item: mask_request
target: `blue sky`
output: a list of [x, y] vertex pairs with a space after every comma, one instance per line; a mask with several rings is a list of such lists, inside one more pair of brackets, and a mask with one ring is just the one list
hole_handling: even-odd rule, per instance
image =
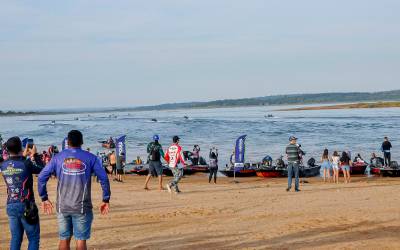
[[129, 106], [157, 104], [161, 103], [261, 96], [275, 94], [335, 91], [371, 91], [399, 89], [400, 70], [400, 0], [346, 0], [331, 1], [311, 0], [293, 1], [286, 0], [264, 1], [207, 0], [197, 1], [177, 0], [161, 1], [39, 1], [0, 1], [0, 109], [70, 108], [78, 107]]

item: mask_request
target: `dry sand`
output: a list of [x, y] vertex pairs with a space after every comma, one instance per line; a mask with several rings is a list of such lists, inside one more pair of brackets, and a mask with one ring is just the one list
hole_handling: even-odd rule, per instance
[[[184, 178], [181, 184], [182, 194], [170, 196], [167, 192], [156, 191], [156, 180], [150, 182], [154, 190], [148, 191], [142, 190], [144, 177], [129, 176], [123, 184], [112, 182], [111, 213], [107, 216], [100, 216], [97, 210], [101, 198], [99, 185], [93, 184], [93, 198], [96, 211], [92, 234], [92, 238], [88, 243], [90, 249], [400, 249], [400, 179], [384, 178], [369, 178], [365, 177], [355, 178], [351, 184], [322, 184], [320, 178], [308, 179], [309, 183], [303, 185], [301, 193], [285, 192], [286, 183], [284, 179], [267, 179], [253, 178], [241, 179], [237, 185], [227, 178], [219, 178], [219, 185], [209, 185], [203, 175]], [[41, 215], [41, 249], [56, 249], [58, 241], [56, 217]], [[5, 185], [1, 182], [0, 189], [0, 221], [2, 232], [0, 236], [0, 249], [7, 249], [10, 237], [4, 203], [6, 198]], [[54, 180], [49, 183], [50, 197], [54, 201], [56, 184]], [[22, 247], [26, 249], [26, 238]]]

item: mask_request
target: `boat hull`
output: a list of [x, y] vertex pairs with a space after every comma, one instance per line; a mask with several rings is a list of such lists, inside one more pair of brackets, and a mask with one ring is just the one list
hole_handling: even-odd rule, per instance
[[385, 169], [381, 169], [380, 174], [382, 175], [380, 176], [387, 177], [400, 177], [400, 169], [386, 168]]
[[300, 172], [299, 173], [300, 177], [306, 178], [309, 177], [315, 177], [320, 175], [321, 166], [315, 166], [313, 167], [304, 167], [300, 168]]
[[233, 170], [220, 170], [219, 172], [224, 175], [228, 177], [253, 177], [257, 175], [255, 169], [246, 169], [244, 170], [238, 170], [234, 172]]
[[372, 167], [374, 168], [371, 168], [370, 173], [374, 175], [381, 175], [381, 168], [376, 167]]
[[368, 164], [363, 164], [355, 163], [351, 166], [350, 171], [351, 169], [351, 174], [354, 175], [364, 175], [368, 166]]
[[261, 169], [256, 171], [257, 176], [265, 178], [276, 178], [285, 177], [285, 172], [284, 170], [270, 169]]

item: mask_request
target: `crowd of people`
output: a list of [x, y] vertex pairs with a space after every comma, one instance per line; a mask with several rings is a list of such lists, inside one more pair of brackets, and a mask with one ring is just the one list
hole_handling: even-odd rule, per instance
[[[344, 183], [351, 183], [351, 167], [354, 162], [368, 164], [359, 153], [352, 162], [351, 157], [351, 153], [348, 151], [344, 151], [340, 154], [335, 150], [331, 156], [328, 149], [324, 149], [321, 158], [321, 168], [323, 172], [323, 182], [330, 182], [339, 183], [339, 174], [342, 170], [344, 178]], [[298, 139], [294, 136], [289, 137], [290, 144], [286, 148], [288, 176], [288, 186], [287, 191], [290, 191], [292, 187], [292, 179], [294, 174], [295, 180], [295, 191], [299, 193], [299, 170], [304, 154], [300, 146], [297, 142]], [[374, 153], [372, 153], [369, 164], [374, 166], [391, 167], [391, 153], [392, 145], [388, 137], [384, 137], [384, 140], [381, 146], [381, 150], [383, 154], [384, 158], [380, 158]]]
[[[122, 182], [124, 159], [113, 150], [108, 156], [109, 168], [104, 168], [102, 160], [97, 156], [82, 148], [83, 142], [83, 136], [80, 131], [72, 130], [67, 135], [68, 147], [60, 152], [54, 145], [40, 155], [35, 144], [28, 144], [23, 148], [21, 138], [13, 137], [0, 144], [2, 153], [6, 152], [0, 159], [0, 169], [7, 187], [7, 212], [11, 234], [10, 249], [20, 249], [24, 232], [26, 233], [29, 243], [28, 249], [39, 249], [40, 237], [39, 211], [34, 198], [33, 175], [38, 175], [38, 192], [42, 202], [42, 209], [45, 214], [49, 215], [56, 211], [59, 229], [59, 249], [69, 249], [72, 237], [76, 240], [76, 249], [87, 249], [86, 242], [90, 237], [93, 218], [93, 208], [91, 196], [91, 178], [94, 174], [100, 183], [103, 193], [100, 208], [101, 215], [109, 214], [111, 193], [108, 175], [116, 175], [115, 181]], [[172, 144], [164, 151], [158, 135], [154, 135], [152, 141], [147, 146], [149, 173], [145, 180], [144, 189], [149, 190], [148, 184], [152, 176], [158, 179], [158, 189], [180, 194], [179, 183], [183, 175], [183, 169], [187, 164], [178, 136], [172, 137]], [[324, 182], [330, 182], [332, 177], [334, 183], [339, 183], [339, 170], [343, 171], [345, 183], [350, 183], [351, 154], [345, 151], [340, 154], [335, 150], [331, 156], [326, 148], [322, 153], [321, 162]], [[287, 191], [291, 191], [293, 175], [295, 178], [295, 192], [299, 192], [299, 170], [304, 154], [294, 135], [289, 138], [290, 143], [286, 148], [288, 179]], [[217, 184], [218, 160], [218, 150], [214, 147], [209, 150], [209, 183]], [[371, 164], [379, 162], [384, 166], [390, 166], [392, 145], [386, 136], [381, 148], [384, 158], [382, 159], [373, 154], [371, 160]], [[53, 175], [58, 181], [56, 190], [57, 202], [55, 207], [48, 197], [47, 182]], [[173, 175], [171, 181], [163, 188], [163, 171], [162, 158], [166, 161]], [[200, 160], [200, 147], [195, 144], [192, 154], [192, 164], [198, 164]], [[361, 156], [357, 155], [354, 161], [364, 161]], [[141, 159], [137, 158], [136, 162], [141, 163]]]

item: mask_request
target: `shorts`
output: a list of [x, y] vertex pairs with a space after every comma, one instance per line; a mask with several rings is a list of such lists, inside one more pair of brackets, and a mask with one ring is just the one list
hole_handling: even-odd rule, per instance
[[91, 233], [91, 228], [93, 220], [93, 211], [89, 211], [84, 214], [80, 214], [60, 213], [57, 215], [59, 227], [59, 236], [60, 240], [69, 240], [73, 235], [76, 240], [86, 240], [90, 239]]
[[339, 170], [339, 165], [334, 163], [333, 165], [332, 163], [332, 168], [335, 170]]
[[349, 165], [345, 165], [341, 167], [343, 171], [350, 171], [350, 166]]
[[116, 173], [116, 164], [110, 164], [112, 168], [112, 173]]
[[160, 161], [150, 161], [149, 164], [149, 174], [154, 177], [162, 176], [163, 170], [163, 169], [162, 165]]
[[121, 169], [117, 169], [117, 174], [120, 175], [124, 174], [124, 172], [122, 168]]
[[330, 162], [326, 161], [324, 161], [321, 166], [322, 169], [327, 169], [327, 170], [331, 169], [331, 166]]

